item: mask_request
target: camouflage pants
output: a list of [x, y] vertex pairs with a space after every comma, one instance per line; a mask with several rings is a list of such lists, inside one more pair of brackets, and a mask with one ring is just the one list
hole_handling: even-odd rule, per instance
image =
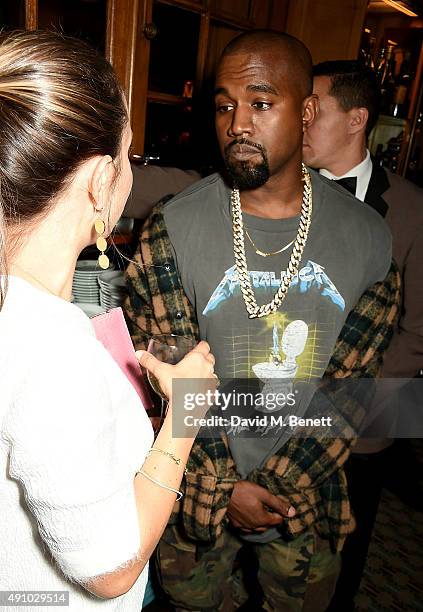
[[[227, 529], [211, 549], [202, 550], [199, 546], [181, 536], [176, 526], [168, 526], [158, 547], [156, 561], [158, 578], [162, 588], [177, 611], [206, 612], [233, 612], [248, 596], [233, 570], [235, 559], [244, 542]], [[255, 544], [250, 548], [258, 563], [257, 579], [264, 594], [263, 608], [268, 611], [288, 612], [323, 612], [328, 606], [334, 591], [340, 567], [340, 555], [332, 553], [326, 543], [310, 531], [289, 543], [281, 539], [265, 544]]]

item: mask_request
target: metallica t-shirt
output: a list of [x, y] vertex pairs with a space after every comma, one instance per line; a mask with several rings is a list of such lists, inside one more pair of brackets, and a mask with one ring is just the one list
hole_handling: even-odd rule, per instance
[[[310, 171], [312, 180], [313, 206], [310, 230], [297, 275], [293, 279], [286, 297], [277, 312], [260, 319], [249, 319], [241, 292], [234, 260], [230, 195], [230, 189], [217, 173], [192, 186], [166, 204], [164, 216], [180, 277], [186, 294], [194, 308], [198, 319], [201, 337], [208, 341], [216, 358], [216, 372], [220, 378], [229, 379], [255, 378], [266, 384], [275, 379], [286, 381], [285, 389], [297, 381], [310, 382], [320, 378], [326, 369], [337, 338], [348, 314], [368, 287], [386, 276], [391, 260], [391, 237], [387, 226], [378, 213], [361, 203], [337, 185]], [[281, 272], [287, 268], [300, 217], [274, 220], [243, 214], [247, 265], [257, 305], [270, 302], [281, 282]], [[244, 477], [253, 469], [261, 465], [283, 442], [282, 436], [264, 439], [229, 436], [231, 450], [239, 472]], [[311, 394], [304, 393], [298, 403], [310, 401]], [[265, 257], [257, 254], [256, 249], [266, 253], [283, 252]]]

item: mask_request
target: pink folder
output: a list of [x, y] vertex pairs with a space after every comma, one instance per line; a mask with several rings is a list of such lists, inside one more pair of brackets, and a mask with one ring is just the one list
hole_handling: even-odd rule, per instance
[[120, 367], [137, 392], [145, 409], [148, 410], [154, 406], [146, 384], [142, 375], [140, 368], [128, 330], [124, 317], [122, 309], [118, 307], [112, 309], [105, 313], [97, 316], [91, 319], [95, 332], [97, 338], [103, 345]]

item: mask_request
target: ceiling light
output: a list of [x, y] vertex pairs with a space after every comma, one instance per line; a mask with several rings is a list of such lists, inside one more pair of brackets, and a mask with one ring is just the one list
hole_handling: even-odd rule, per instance
[[395, 0], [383, 0], [384, 3], [395, 8], [397, 10], [411, 17], [417, 17], [418, 15]]

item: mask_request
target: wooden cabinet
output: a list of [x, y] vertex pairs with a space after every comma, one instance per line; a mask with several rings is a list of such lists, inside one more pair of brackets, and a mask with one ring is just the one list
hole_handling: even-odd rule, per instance
[[161, 156], [162, 163], [191, 164], [197, 160], [190, 157], [193, 134], [205, 88], [211, 82], [221, 50], [235, 35], [252, 28], [269, 28], [290, 33], [302, 40], [310, 49], [315, 63], [327, 59], [357, 57], [368, 0], [243, 0], [0, 0], [0, 24], [8, 28], [24, 26], [29, 29], [54, 27], [87, 40], [102, 52], [112, 63], [126, 94], [134, 136], [132, 150], [138, 155], [153, 153]]
[[216, 22], [213, 21], [210, 25], [208, 40], [208, 50], [204, 74], [204, 80], [212, 79], [216, 68], [217, 62], [224, 48], [235, 36], [239, 34], [242, 30], [232, 25]]
[[0, 27], [7, 30], [16, 29], [54, 29], [84, 39], [101, 52], [106, 53], [107, 8], [108, 0], [92, 0], [88, 1], [80, 0], [0, 0]]
[[196, 77], [201, 17], [200, 13], [174, 6], [155, 2], [153, 5], [152, 20], [157, 29], [157, 33], [150, 43], [150, 57], [148, 75], [148, 91], [153, 92], [159, 92], [173, 96], [181, 101], [183, 97], [187, 98], [192, 97], [194, 81]]
[[83, 38], [105, 55], [113, 65], [126, 95], [134, 135], [132, 149], [135, 155], [159, 154], [161, 163], [192, 166], [197, 160], [193, 148], [194, 125], [197, 119], [205, 84], [211, 81], [220, 54], [227, 42], [242, 31], [256, 27], [269, 27], [284, 31], [290, 0], [0, 0], [0, 26], [10, 29], [19, 27], [28, 29], [49, 28], [59, 29], [67, 34]]
[[167, 4], [175, 6], [176, 5], [185, 8], [196, 10], [206, 9], [208, 4], [209, 0], [163, 0], [163, 3], [167, 3]]
[[287, 16], [286, 31], [301, 40], [310, 50], [314, 63], [332, 59], [357, 59], [362, 29], [366, 14], [368, 0], [318, 0], [296, 0], [290, 2]]
[[[210, 0], [210, 7], [211, 15], [218, 18], [228, 19], [232, 19], [239, 22], [249, 23], [251, 17], [250, 10], [251, 0]], [[263, 4], [270, 4], [264, 0], [263, 0]]]
[[135, 155], [150, 154], [160, 157], [160, 163], [177, 163], [183, 166], [183, 161], [187, 156], [191, 144], [193, 104], [204, 68], [205, 51], [204, 42], [207, 35], [208, 20], [201, 2], [157, 2], [153, 0], [141, 0], [138, 23], [134, 65], [132, 69], [134, 88], [130, 103], [131, 118], [134, 135], [132, 149]]
[[194, 146], [195, 130], [205, 87], [212, 77], [219, 56], [227, 42], [242, 31], [255, 27], [273, 27], [282, 31], [285, 27], [286, 11], [274, 10], [274, 4], [287, 6], [289, 0], [281, 0], [275, 3], [271, 0], [209, 0], [205, 2], [186, 0], [139, 0], [139, 4], [135, 60], [132, 67], [133, 87], [130, 99], [130, 109], [134, 134], [133, 150], [136, 155], [152, 155], [160, 157], [160, 163], [194, 167], [199, 161]]
[[85, 40], [104, 55], [106, 51], [107, 0], [93, 0], [89, 2], [84, 2], [84, 0], [62, 0], [60, 3], [55, 0], [38, 0], [37, 11], [37, 22], [36, 27], [40, 29], [53, 29], [62, 31], [67, 34], [76, 36]]
[[3, 0], [0, 4], [0, 29], [4, 28], [8, 30], [25, 28], [26, 22], [25, 0], [15, 0], [12, 2]]

